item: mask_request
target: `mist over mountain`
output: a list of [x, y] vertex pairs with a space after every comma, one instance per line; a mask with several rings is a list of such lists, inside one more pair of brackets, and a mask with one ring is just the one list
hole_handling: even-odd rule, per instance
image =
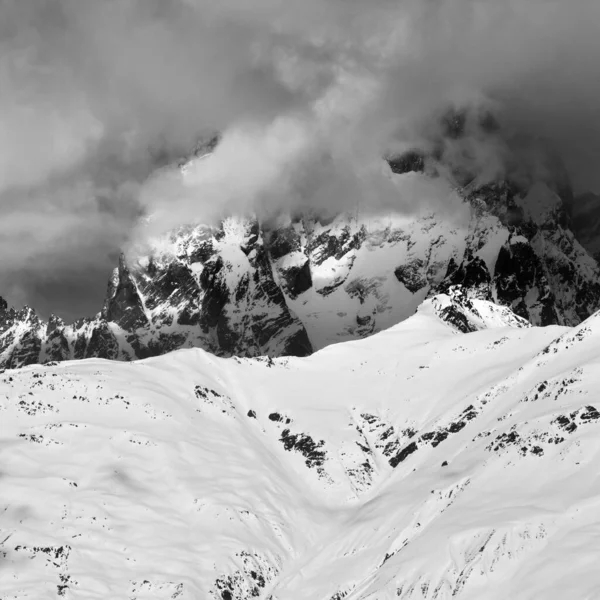
[[[78, 281], [105, 280], [118, 252], [129, 245], [140, 214], [159, 214], [167, 226], [195, 220], [213, 224], [221, 215], [256, 210], [276, 211], [300, 205], [334, 211], [358, 204], [364, 207], [390, 206], [402, 212], [418, 211], [420, 197], [399, 199], [380, 169], [382, 155], [428, 144], [438, 133], [438, 116], [450, 107], [476, 106], [491, 110], [507, 130], [550, 146], [564, 162], [577, 190], [598, 189], [595, 166], [598, 156], [597, 99], [598, 3], [581, 0], [575, 10], [563, 3], [542, 1], [416, 2], [313, 0], [306, 2], [206, 2], [202, 0], [145, 0], [98, 2], [90, 0], [5, 1], [1, 6], [2, 164], [0, 192], [4, 221], [0, 286], [13, 305], [25, 303], [66, 316], [92, 314], [101, 299], [97, 285], [74, 285]], [[469, 148], [454, 148], [454, 162], [475, 160], [485, 178], [500, 175], [508, 158], [504, 140], [478, 133], [469, 140]], [[173, 165], [215, 130], [224, 136], [211, 172], [191, 185], [183, 186]], [[441, 190], [438, 201], [444, 203], [449, 194]]]
[[600, 258], [600, 244], [599, 240], [600, 228], [600, 195], [588, 192], [574, 198], [569, 207], [572, 223], [572, 228], [577, 237], [589, 253], [597, 260]]
[[598, 0], [219, 0], [0, 0], [0, 600], [177, 600], [588, 600], [600, 597], [599, 517], [600, 195], [600, 37]]

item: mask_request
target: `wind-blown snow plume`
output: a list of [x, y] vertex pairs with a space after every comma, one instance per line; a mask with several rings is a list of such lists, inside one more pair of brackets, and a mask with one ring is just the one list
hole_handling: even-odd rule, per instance
[[[425, 144], [441, 132], [432, 130], [431, 116], [451, 105], [492, 107], [506, 130], [546, 137], [560, 150], [579, 186], [595, 186], [593, 167], [600, 147], [597, 101], [600, 41], [596, 33], [600, 7], [594, 0], [580, 0], [576, 5], [546, 0], [480, 0], [391, 2], [387, 0], [306, 0], [302, 2], [271, 0], [102, 0], [10, 0], [0, 5], [0, 132], [0, 196], [4, 212], [0, 284], [10, 301], [29, 300], [44, 312], [61, 304], [65, 313], [97, 306], [105, 277], [92, 277], [112, 267], [114, 253], [126, 242], [140, 213], [158, 213], [164, 227], [192, 219], [212, 219], [223, 211], [314, 206], [331, 210], [355, 204], [410, 210], [420, 199], [399, 199], [380, 158], [388, 152]], [[468, 137], [468, 148], [449, 148], [458, 162], [466, 159], [491, 178], [503, 170], [507, 150], [505, 139], [478, 133]], [[222, 142], [209, 165], [184, 176], [165, 166], [190, 153], [199, 140], [215, 131], [222, 132]], [[68, 296], [80, 297], [75, 301], [64, 297], [62, 282], [72, 282]]]

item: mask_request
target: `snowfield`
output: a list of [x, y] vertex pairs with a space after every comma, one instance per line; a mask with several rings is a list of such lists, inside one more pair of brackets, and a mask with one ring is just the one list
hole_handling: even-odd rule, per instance
[[[221, 359], [196, 348], [138, 362], [122, 363], [93, 359], [5, 371], [0, 377], [0, 599], [65, 599], [296, 600], [478, 599], [600, 599], [600, 315], [592, 316], [577, 327], [530, 327], [507, 309], [479, 300], [466, 311], [446, 295], [427, 300], [413, 317], [370, 338], [333, 345], [306, 358]], [[459, 324], [471, 323], [469, 334], [458, 330], [456, 312], [462, 310]]]

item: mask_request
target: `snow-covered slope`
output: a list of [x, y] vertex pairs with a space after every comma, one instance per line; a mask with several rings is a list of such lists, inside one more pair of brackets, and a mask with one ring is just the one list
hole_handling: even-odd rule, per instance
[[449, 295], [432, 297], [410, 318], [370, 338], [332, 345], [306, 358], [219, 358], [200, 349], [183, 350], [138, 362], [122, 363], [96, 359], [5, 371], [0, 378], [0, 587], [2, 599], [62, 597], [76, 599], [136, 598], [317, 600], [364, 599], [587, 599], [599, 597], [600, 461], [600, 318], [596, 315], [576, 327], [530, 327], [509, 312], [480, 299], [468, 299], [455, 287]]

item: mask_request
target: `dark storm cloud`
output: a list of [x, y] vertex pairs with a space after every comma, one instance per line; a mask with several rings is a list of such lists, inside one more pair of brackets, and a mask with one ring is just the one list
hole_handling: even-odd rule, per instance
[[[500, 135], [478, 130], [459, 142], [446, 144], [448, 160], [477, 171], [482, 178], [501, 176], [509, 163], [527, 163], [525, 170], [540, 172], [554, 168], [546, 162], [549, 151], [561, 156], [578, 188], [600, 187], [596, 166], [599, 159], [600, 137], [597, 99], [600, 83], [600, 38], [596, 34], [600, 4], [590, 0], [567, 3], [555, 0], [500, 0], [325, 2], [303, 4], [271, 2], [245, 4], [258, 35], [277, 74], [290, 90], [311, 90], [291, 109], [279, 112], [274, 120], [259, 122], [235, 121], [225, 130], [223, 142], [211, 160], [184, 176], [177, 172], [158, 172], [142, 190], [142, 204], [157, 216], [157, 227], [173, 226], [180, 220], [211, 219], [225, 210], [274, 210], [290, 204], [305, 203], [337, 208], [360, 201], [367, 206], [411, 210], [419, 199], [407, 203], [382, 172], [380, 157], [387, 152], [428, 145], [441, 131], [432, 131], [432, 124], [450, 105], [494, 113], [503, 127]], [[448, 189], [439, 189], [440, 202], [448, 195]], [[193, 2], [199, 11], [207, 7], [203, 2]], [[277, 25], [278, 36], [269, 27]]]
[[[432, 116], [450, 104], [492, 108], [509, 130], [521, 131], [554, 145], [580, 187], [598, 187], [596, 167], [600, 145], [598, 95], [600, 84], [600, 38], [597, 34], [600, 6], [595, 0], [451, 0], [286, 0], [4, 0], [0, 2], [0, 201], [2, 209], [0, 292], [14, 302], [27, 301], [48, 310], [95, 312], [101, 303], [84, 283], [99, 280], [102, 289], [118, 248], [127, 245], [140, 213], [152, 213], [156, 224], [138, 231], [138, 237], [184, 221], [214, 219], [224, 211], [273, 210], [301, 204], [342, 208], [355, 203], [410, 211], [421, 198], [399, 197], [380, 159], [386, 151], [428, 143]], [[507, 148], [503, 138], [472, 135], [468, 140], [481, 172], [492, 176], [503, 169]], [[164, 165], [189, 152], [199, 138], [220, 130], [224, 137], [213, 158], [184, 175]], [[448, 190], [427, 190], [442, 201]]]
[[[115, 1], [79, 0], [17, 0], [0, 2], [0, 194], [2, 210], [0, 292], [16, 303], [26, 301], [35, 306], [70, 313], [72, 306], [85, 313], [98, 311], [101, 296], [81, 292], [89, 286], [74, 287], [71, 282], [99, 280], [104, 289], [117, 249], [125, 244], [141, 211], [138, 199], [139, 184], [158, 167], [188, 152], [207, 131], [225, 128], [233, 118], [268, 119], [295, 102], [295, 96], [270, 73], [267, 65], [254, 65], [248, 51], [252, 44], [251, 32], [208, 18], [182, 2], [166, 0]], [[64, 299], [57, 292], [65, 281]]]

